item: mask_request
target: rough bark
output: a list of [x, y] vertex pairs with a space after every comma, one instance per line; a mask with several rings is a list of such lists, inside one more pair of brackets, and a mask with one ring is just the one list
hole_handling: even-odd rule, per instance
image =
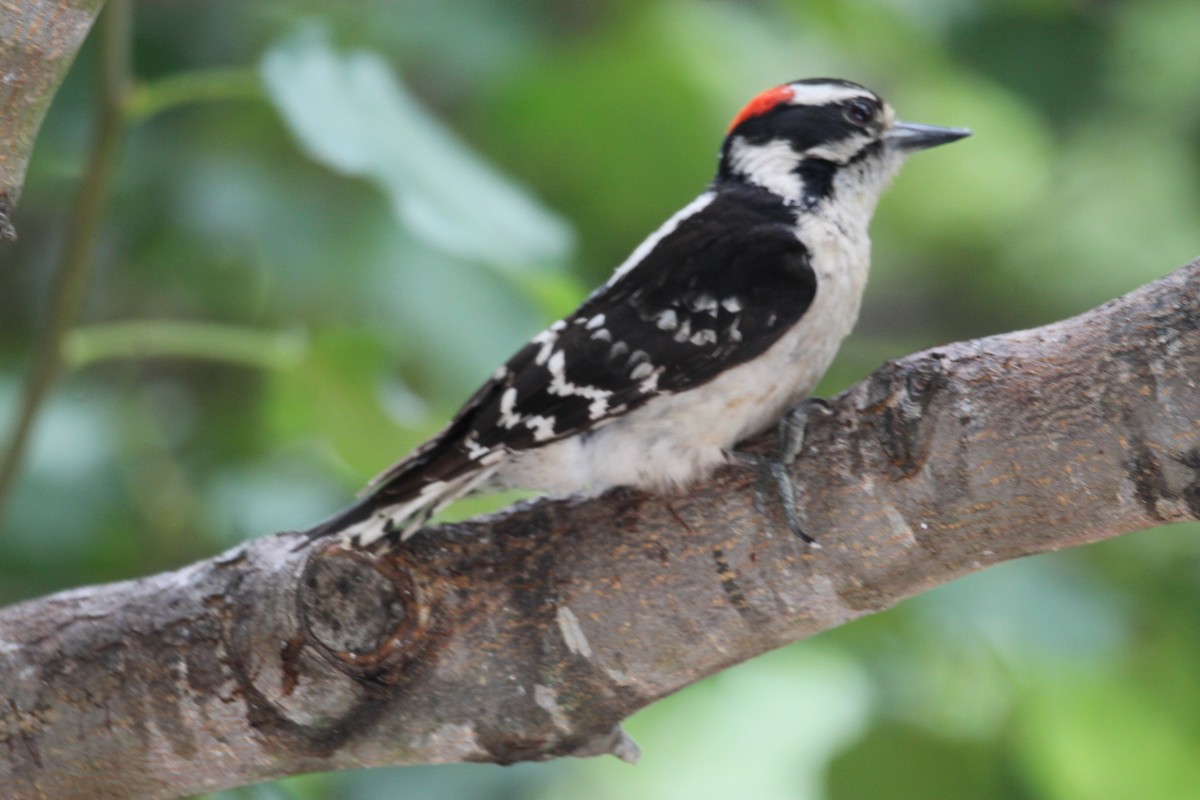
[[11, 217], [18, 201], [37, 132], [54, 95], [102, 5], [102, 0], [0, 0], [0, 240], [17, 238]]
[[173, 797], [312, 770], [467, 760], [503, 762], [608, 752], [632, 759], [637, 751], [616, 726], [629, 713], [694, 681], [757, 654], [887, 607], [915, 593], [999, 561], [1090, 542], [1153, 525], [1200, 518], [1200, 268], [1200, 262], [1078, 318], [1041, 328], [941, 347], [889, 363], [833, 401], [830, 415], [814, 417], [793, 474], [807, 529], [822, 545], [812, 550], [786, 531], [778, 514], [758, 509], [755, 477], [732, 466], [686, 492], [664, 497], [621, 490], [591, 501], [536, 501], [490, 518], [428, 530], [403, 546], [382, 552], [352, 552], [287, 533], [263, 538], [177, 572], [52, 596], [0, 610], [0, 785], [18, 798]]

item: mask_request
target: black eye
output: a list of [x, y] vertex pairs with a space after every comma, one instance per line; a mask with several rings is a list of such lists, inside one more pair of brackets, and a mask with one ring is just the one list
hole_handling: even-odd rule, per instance
[[848, 120], [858, 125], [866, 125], [873, 121], [877, 112], [878, 107], [876, 103], [866, 98], [858, 98], [850, 102], [844, 114]]

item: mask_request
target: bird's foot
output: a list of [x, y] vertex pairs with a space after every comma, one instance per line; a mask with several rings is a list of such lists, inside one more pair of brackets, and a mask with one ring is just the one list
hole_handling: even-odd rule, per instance
[[794, 486], [789, 475], [790, 469], [803, 448], [806, 429], [812, 414], [817, 411], [827, 416], [830, 412], [829, 404], [823, 399], [814, 397], [806, 400], [788, 411], [777, 426], [777, 442], [771, 452], [765, 455], [735, 451], [734, 456], [736, 461], [757, 471], [759, 475], [759, 484], [756, 493], [756, 506], [765, 514], [765, 497], [771, 495], [778, 500], [789, 528], [793, 534], [815, 549], [819, 549], [821, 544], [804, 531], [800, 523]]

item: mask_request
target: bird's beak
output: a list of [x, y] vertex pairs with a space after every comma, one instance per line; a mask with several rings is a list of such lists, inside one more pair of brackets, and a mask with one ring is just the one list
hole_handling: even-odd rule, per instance
[[935, 126], [901, 122], [897, 122], [884, 134], [884, 139], [890, 147], [904, 151], [912, 151], [924, 149], [955, 141], [971, 135], [971, 130], [964, 128]]

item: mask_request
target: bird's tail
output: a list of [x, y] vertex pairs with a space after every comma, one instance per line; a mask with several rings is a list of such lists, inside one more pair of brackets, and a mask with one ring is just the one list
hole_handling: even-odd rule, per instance
[[455, 500], [472, 492], [496, 473], [497, 465], [462, 473], [449, 480], [434, 480], [427, 483], [416, 493], [398, 496], [389, 492], [386, 484], [368, 493], [352, 505], [321, 522], [304, 533], [307, 541], [336, 535], [358, 547], [369, 545], [382, 538], [397, 535], [402, 542], [426, 525], [429, 519]]
[[370, 517], [375, 507], [375, 499], [371, 496], [365, 496], [353, 504], [329, 517], [302, 533], [310, 541], [326, 537], [353, 526]]

